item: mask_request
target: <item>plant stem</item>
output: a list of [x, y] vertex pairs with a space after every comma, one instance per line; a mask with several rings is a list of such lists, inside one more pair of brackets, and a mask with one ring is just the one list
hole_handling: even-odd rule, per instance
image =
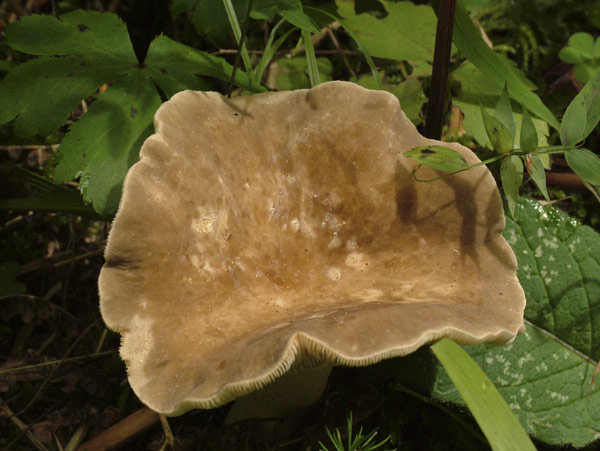
[[432, 78], [429, 96], [429, 104], [424, 133], [426, 137], [433, 139], [440, 139], [445, 108], [445, 102], [451, 50], [455, 11], [456, 9], [456, 0], [440, 0], [435, 45]]
[[249, 0], [249, 2], [243, 30], [242, 32], [231, 0], [223, 0], [223, 4], [225, 8], [234, 36], [238, 44], [238, 47], [235, 58], [227, 97], [230, 97], [235, 79], [235, 75], [239, 64], [239, 57], [241, 56], [247, 73], [251, 81], [254, 82], [254, 76], [253, 69], [249, 54], [245, 45], [244, 44], [245, 39], [251, 12], [253, 7], [253, 0]]

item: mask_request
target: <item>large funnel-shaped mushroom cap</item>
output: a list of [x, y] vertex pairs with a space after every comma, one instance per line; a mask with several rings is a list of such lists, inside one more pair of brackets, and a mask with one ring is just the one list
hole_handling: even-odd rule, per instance
[[[331, 81], [309, 90], [271, 93], [227, 99], [217, 93], [184, 91], [160, 107], [155, 118], [156, 133], [143, 144], [140, 161], [128, 171], [120, 207], [111, 232], [99, 283], [102, 314], [108, 326], [122, 334], [121, 356], [127, 362], [130, 383], [140, 399], [155, 411], [176, 415], [193, 408], [212, 408], [268, 384], [306, 356], [346, 365], [367, 365], [389, 357], [405, 355], [424, 344], [448, 336], [463, 344], [510, 342], [523, 326], [524, 295], [516, 277], [516, 259], [501, 234], [505, 224], [500, 196], [493, 178], [485, 166], [430, 183], [415, 182], [410, 173], [415, 164], [401, 154], [416, 146], [435, 144], [452, 146], [472, 164], [479, 160], [465, 147], [431, 141], [420, 136], [391, 93], [367, 90], [350, 83]], [[438, 174], [425, 168], [423, 176]]]

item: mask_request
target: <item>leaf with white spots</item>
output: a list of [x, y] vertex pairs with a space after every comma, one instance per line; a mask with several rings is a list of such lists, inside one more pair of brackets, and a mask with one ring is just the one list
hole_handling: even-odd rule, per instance
[[[600, 438], [600, 384], [596, 381], [595, 387], [591, 389], [592, 376], [600, 356], [600, 235], [588, 226], [583, 226], [560, 211], [551, 207], [542, 207], [535, 201], [521, 199], [515, 210], [514, 220], [507, 217], [505, 237], [516, 253], [519, 265], [518, 275], [527, 297], [526, 320], [526, 332], [507, 347], [483, 345], [466, 348], [494, 383], [528, 432], [539, 440], [558, 445], [570, 444], [580, 448]], [[431, 392], [436, 398], [461, 403], [460, 397], [440, 367]]]

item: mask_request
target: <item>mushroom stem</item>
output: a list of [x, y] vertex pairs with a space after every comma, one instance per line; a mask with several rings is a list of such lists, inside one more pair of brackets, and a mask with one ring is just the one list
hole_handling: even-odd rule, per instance
[[326, 389], [328, 378], [333, 366], [330, 362], [319, 361], [309, 358], [305, 358], [293, 366], [287, 373], [262, 389], [239, 398], [234, 402], [226, 418], [225, 423], [230, 424], [253, 418], [274, 418], [287, 415], [302, 409], [318, 401]]

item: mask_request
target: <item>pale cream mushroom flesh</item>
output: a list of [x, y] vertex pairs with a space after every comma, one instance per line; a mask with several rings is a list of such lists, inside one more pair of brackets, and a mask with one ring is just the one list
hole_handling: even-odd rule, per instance
[[[471, 164], [479, 161], [471, 151], [461, 145], [440, 143], [422, 137], [403, 113], [396, 97], [386, 92], [368, 90], [347, 82], [328, 82], [309, 90], [270, 93], [227, 99], [215, 92], [182, 91], [160, 107], [155, 117], [156, 133], [145, 141], [138, 161], [127, 173], [121, 203], [111, 231], [99, 283], [102, 315], [108, 327], [122, 334], [121, 355], [127, 365], [130, 384], [140, 399], [155, 411], [173, 416], [195, 408], [213, 408], [307, 368], [326, 377], [328, 369], [314, 364], [361, 366], [410, 353], [423, 345], [447, 336], [463, 344], [508, 343], [523, 329], [524, 294], [516, 276], [516, 258], [501, 234], [505, 224], [501, 200], [494, 178], [484, 166], [432, 182], [416, 182], [410, 174], [416, 164], [401, 154], [415, 146], [444, 145], [459, 151]], [[435, 177], [438, 172], [424, 168], [421, 177]]]

